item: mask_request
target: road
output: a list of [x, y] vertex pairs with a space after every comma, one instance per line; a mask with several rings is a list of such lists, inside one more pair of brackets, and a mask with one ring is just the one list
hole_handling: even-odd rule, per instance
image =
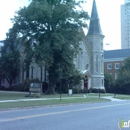
[[118, 125], [118, 121], [120, 125], [122, 118], [126, 121], [130, 120], [130, 101], [119, 101], [117, 102], [110, 102], [100, 103], [80, 104], [73, 105], [57, 106], [49, 107], [37, 108], [21, 109], [0, 111], [0, 130], [119, 130]]

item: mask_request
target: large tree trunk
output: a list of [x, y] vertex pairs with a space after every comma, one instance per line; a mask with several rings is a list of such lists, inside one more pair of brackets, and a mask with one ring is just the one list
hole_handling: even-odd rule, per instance
[[46, 90], [45, 94], [55, 94], [55, 82], [54, 81], [50, 79], [50, 83], [49, 81], [47, 92]]
[[55, 94], [55, 85], [56, 81], [54, 73], [52, 68], [50, 66], [49, 77], [48, 75], [49, 82], [47, 92], [46, 90], [45, 94]]
[[8, 83], [9, 83], [9, 87], [12, 88], [12, 86], [13, 80], [9, 79], [7, 79]]
[[55, 94], [55, 90], [54, 86], [49, 86], [46, 92], [44, 93], [47, 94]]

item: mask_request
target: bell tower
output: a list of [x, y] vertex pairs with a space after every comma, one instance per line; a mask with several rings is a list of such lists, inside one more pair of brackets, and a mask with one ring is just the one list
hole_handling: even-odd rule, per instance
[[91, 66], [91, 72], [92, 76], [91, 83], [91, 88], [94, 89], [104, 89], [104, 58], [103, 43], [104, 35], [102, 34], [101, 25], [100, 27], [100, 22], [97, 9], [96, 2], [97, 1], [93, 0], [93, 4], [92, 8], [91, 17], [90, 21], [89, 26], [88, 32], [86, 37], [88, 42], [89, 42], [89, 44], [91, 48], [92, 53]]

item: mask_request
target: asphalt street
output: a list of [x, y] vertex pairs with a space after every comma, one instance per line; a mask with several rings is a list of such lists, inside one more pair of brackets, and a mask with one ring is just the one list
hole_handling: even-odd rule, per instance
[[[0, 111], [0, 130], [119, 130], [118, 125], [119, 124], [120, 126], [122, 118], [126, 121], [130, 120], [130, 101], [126, 101], [118, 102], [120, 101], [115, 101], [113, 102], [98, 103], [82, 104], [71, 105], [59, 106], [48, 107], [38, 108], [20, 109], [10, 110]], [[126, 129], [128, 128], [124, 128], [122, 129]]]

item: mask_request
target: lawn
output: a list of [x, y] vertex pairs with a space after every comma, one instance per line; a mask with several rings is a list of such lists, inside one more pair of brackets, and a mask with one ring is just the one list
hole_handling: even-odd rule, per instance
[[39, 106], [43, 106], [41, 107], [48, 105], [55, 105], [62, 104], [66, 105], [64, 104], [79, 103], [88, 103], [92, 102], [90, 103], [95, 102], [105, 102], [110, 100], [99, 98], [70, 98], [68, 99], [61, 99], [61, 101], [58, 99], [49, 100], [33, 101], [25, 101], [27, 102], [23, 101], [25, 102], [22, 101], [16, 102], [0, 103], [0, 109], [13, 108], [20, 108]]
[[[41, 106], [52, 105], [64, 104], [77, 103], [88, 103], [99, 102], [103, 102], [110, 101], [110, 100], [102, 98], [99, 98], [99, 94], [97, 93], [81, 94], [74, 94], [71, 96], [70, 96], [67, 94], [62, 94], [61, 97], [61, 102], [60, 99], [60, 94], [50, 95], [42, 95], [42, 96], [38, 98], [39, 97], [30, 97], [26, 96], [30, 93], [13, 92], [1, 91], [0, 92], [0, 101], [5, 100], [11, 100], [28, 99], [37, 99], [33, 101], [26, 101], [10, 102], [1, 102], [0, 105], [0, 109], [12, 108], [27, 107]], [[125, 95], [117, 94], [115, 98], [122, 99], [130, 99], [130, 95]], [[109, 96], [114, 97], [114, 94], [111, 94], [107, 93], [105, 94], [100, 94], [100, 97]], [[56, 99], [53, 99], [54, 98]]]
[[[61, 97], [61, 102], [60, 100], [60, 96], [59, 94], [53, 95], [42, 95], [42, 96], [38, 98], [34, 97], [24, 97], [29, 94], [28, 93], [24, 93], [8, 92], [2, 92], [4, 91], [0, 92], [0, 101], [5, 100], [10, 100], [27, 99], [41, 99], [36, 101], [26, 101], [10, 102], [1, 102], [0, 105], [0, 109], [12, 108], [27, 107], [41, 106], [52, 105], [64, 104], [77, 103], [86, 103], [101, 102], [110, 101], [107, 99], [99, 98], [97, 93], [96, 95], [93, 94], [73, 94], [72, 96], [68, 96], [68, 94], [62, 94]], [[42, 100], [42, 99], [47, 99], [48, 100]], [[57, 99], [52, 99], [52, 98], [56, 98]], [[68, 99], [65, 99], [66, 98]]]
[[130, 95], [127, 95], [117, 94], [115, 98], [121, 99], [124, 100], [130, 100]]
[[[22, 92], [20, 92], [16, 93], [18, 92], [13, 92], [9, 91], [11, 92], [7, 91], [0, 91], [0, 100], [11, 100], [24, 99], [30, 99], [37, 98], [34, 96], [30, 96], [32, 97], [27, 96], [30, 94], [27, 92], [20, 93]], [[57, 98], [61, 96], [58, 94], [54, 94], [56, 95], [43, 95], [39, 98]], [[68, 97], [68, 94], [62, 94], [62, 97]]]
[[[19, 92], [21, 93], [6, 91], [0, 91], [0, 100], [10, 100], [25, 99], [31, 99], [36, 97], [25, 97], [30, 93], [23, 93]], [[87, 93], [83, 94], [73, 94], [72, 97], [84, 97], [84, 95], [87, 97], [93, 97], [91, 96], [98, 97], [99, 97], [99, 94], [98, 93], [94, 94], [95, 93], [85, 94]], [[59, 96], [60, 98], [60, 94], [56, 94], [54, 95], [43, 95], [39, 98], [59, 98]], [[101, 94], [101, 98], [103, 96], [112, 96], [115, 94], [109, 94], [105, 93], [107, 94]], [[68, 94], [62, 94], [61, 96], [64, 97], [70, 97], [72, 96], [68, 96]]]

